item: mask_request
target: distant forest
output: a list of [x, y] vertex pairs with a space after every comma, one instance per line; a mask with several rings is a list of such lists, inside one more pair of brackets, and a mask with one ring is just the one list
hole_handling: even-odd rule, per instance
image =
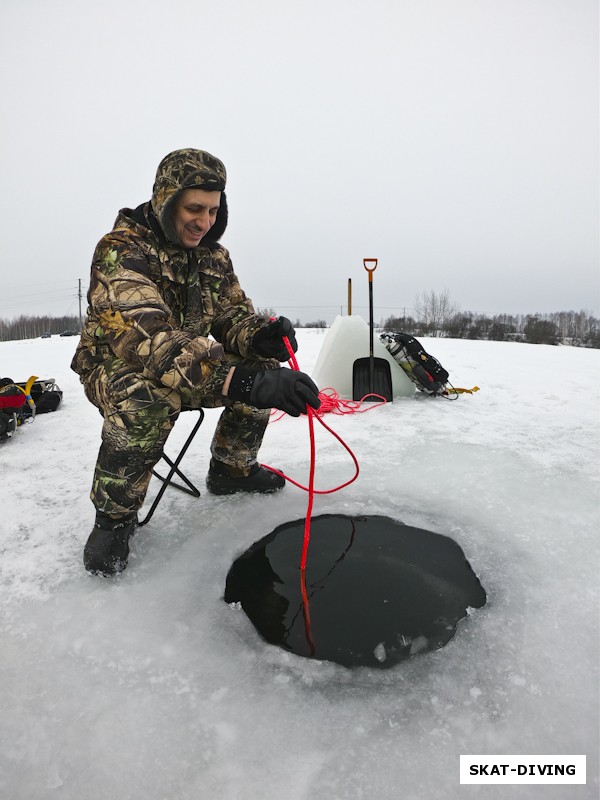
[[556, 345], [561, 344], [591, 348], [600, 348], [600, 321], [585, 311], [576, 312], [572, 311], [543, 314], [511, 315], [507, 314], [489, 316], [468, 312], [458, 312], [437, 324], [408, 316], [402, 317], [392, 316], [383, 321], [383, 328], [387, 330], [408, 332], [416, 336], [426, 336], [483, 340], [510, 341]]
[[67, 331], [80, 331], [81, 326], [78, 316], [64, 316], [60, 317], [40, 316], [22, 316], [10, 321], [5, 321], [0, 318], [0, 341], [8, 341], [38, 338], [45, 333], [57, 335]]
[[[446, 293], [429, 292], [420, 296], [415, 303], [415, 308], [402, 310], [402, 314], [393, 315], [379, 321], [378, 327], [388, 331], [403, 331], [418, 337], [439, 337], [521, 342], [556, 345], [561, 344], [581, 347], [600, 348], [600, 321], [586, 311], [565, 311], [546, 314], [501, 314], [492, 316], [468, 311], [460, 311], [450, 303]], [[0, 341], [8, 341], [37, 338], [46, 333], [58, 335], [66, 331], [80, 331], [80, 324], [78, 316], [51, 317], [47, 316], [21, 316], [11, 321], [0, 320]], [[327, 328], [327, 323], [322, 319], [306, 322], [296, 319], [293, 324], [298, 328]], [[278, 316], [272, 309], [256, 309], [261, 313]]]
[[383, 321], [383, 329], [409, 332], [416, 336], [425, 336], [502, 341], [512, 341], [556, 345], [561, 344], [600, 349], [600, 321], [586, 311], [565, 311], [546, 314], [510, 314], [488, 315], [467, 311], [462, 311], [451, 301], [447, 290], [440, 293], [433, 291], [421, 293], [415, 301], [414, 316], [391, 316]]

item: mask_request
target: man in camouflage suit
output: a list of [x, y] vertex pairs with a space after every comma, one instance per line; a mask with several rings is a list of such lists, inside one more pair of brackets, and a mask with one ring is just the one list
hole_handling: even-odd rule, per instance
[[126, 567], [130, 540], [137, 524], [137, 513], [144, 500], [154, 465], [160, 458], [166, 440], [182, 408], [224, 407], [212, 441], [207, 486], [212, 493], [269, 492], [281, 489], [286, 481], [259, 465], [257, 457], [272, 406], [296, 416], [306, 412], [306, 404], [319, 408], [318, 389], [307, 375], [279, 367], [289, 356], [283, 336], [297, 349], [293, 326], [284, 316], [275, 321], [259, 316], [239, 285], [227, 250], [218, 242], [227, 225], [226, 172], [220, 160], [201, 150], [185, 149], [168, 154], [159, 164], [151, 200], [135, 209], [121, 209], [112, 231], [100, 240], [93, 257], [86, 320], [72, 364], [89, 399], [104, 415], [102, 439], [90, 495], [96, 509], [96, 522], [84, 550], [84, 567], [94, 574], [113, 575]]

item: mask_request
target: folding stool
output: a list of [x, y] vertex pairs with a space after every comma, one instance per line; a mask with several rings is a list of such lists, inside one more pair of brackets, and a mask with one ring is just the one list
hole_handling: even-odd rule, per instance
[[[199, 412], [199, 417], [188, 437], [174, 461], [173, 461], [163, 452], [161, 457], [167, 464], [171, 468], [165, 479], [153, 469], [151, 473], [163, 483], [144, 519], [138, 522], [138, 526], [142, 526], [148, 523], [155, 511], [164, 493], [169, 486], [176, 488], [194, 497], [198, 498], [201, 494], [199, 490], [185, 475], [178, 467], [182, 459], [200, 427], [204, 419], [204, 411], [200, 408], [195, 409], [183, 409], [183, 411], [188, 411], [195, 410]], [[186, 486], [177, 483], [172, 479], [176, 473]]]

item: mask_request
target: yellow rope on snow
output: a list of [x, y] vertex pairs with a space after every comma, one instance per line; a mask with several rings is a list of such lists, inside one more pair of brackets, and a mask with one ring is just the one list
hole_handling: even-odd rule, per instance
[[480, 390], [481, 387], [475, 386], [470, 389], [466, 388], [451, 387], [453, 388], [447, 393], [454, 393], [458, 394], [467, 393], [472, 394]]

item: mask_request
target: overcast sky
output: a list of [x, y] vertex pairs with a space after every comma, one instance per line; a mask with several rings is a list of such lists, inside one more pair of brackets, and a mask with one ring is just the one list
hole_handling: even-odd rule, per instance
[[98, 239], [112, 227], [118, 209], [148, 200], [158, 162], [166, 153], [184, 146], [205, 149], [222, 158], [228, 170], [229, 227], [223, 238], [243, 287], [257, 305], [309, 321], [346, 311], [348, 277], [353, 281], [354, 312], [366, 315], [368, 296], [363, 257], [379, 258], [374, 285], [376, 319], [412, 307], [420, 291], [446, 289], [463, 310], [518, 313], [587, 309], [599, 314], [598, 0], [277, 0], [102, 0], [0, 0], [0, 38], [2, 191], [0, 195], [0, 316], [78, 313], [77, 280], [87, 289], [91, 256]]

